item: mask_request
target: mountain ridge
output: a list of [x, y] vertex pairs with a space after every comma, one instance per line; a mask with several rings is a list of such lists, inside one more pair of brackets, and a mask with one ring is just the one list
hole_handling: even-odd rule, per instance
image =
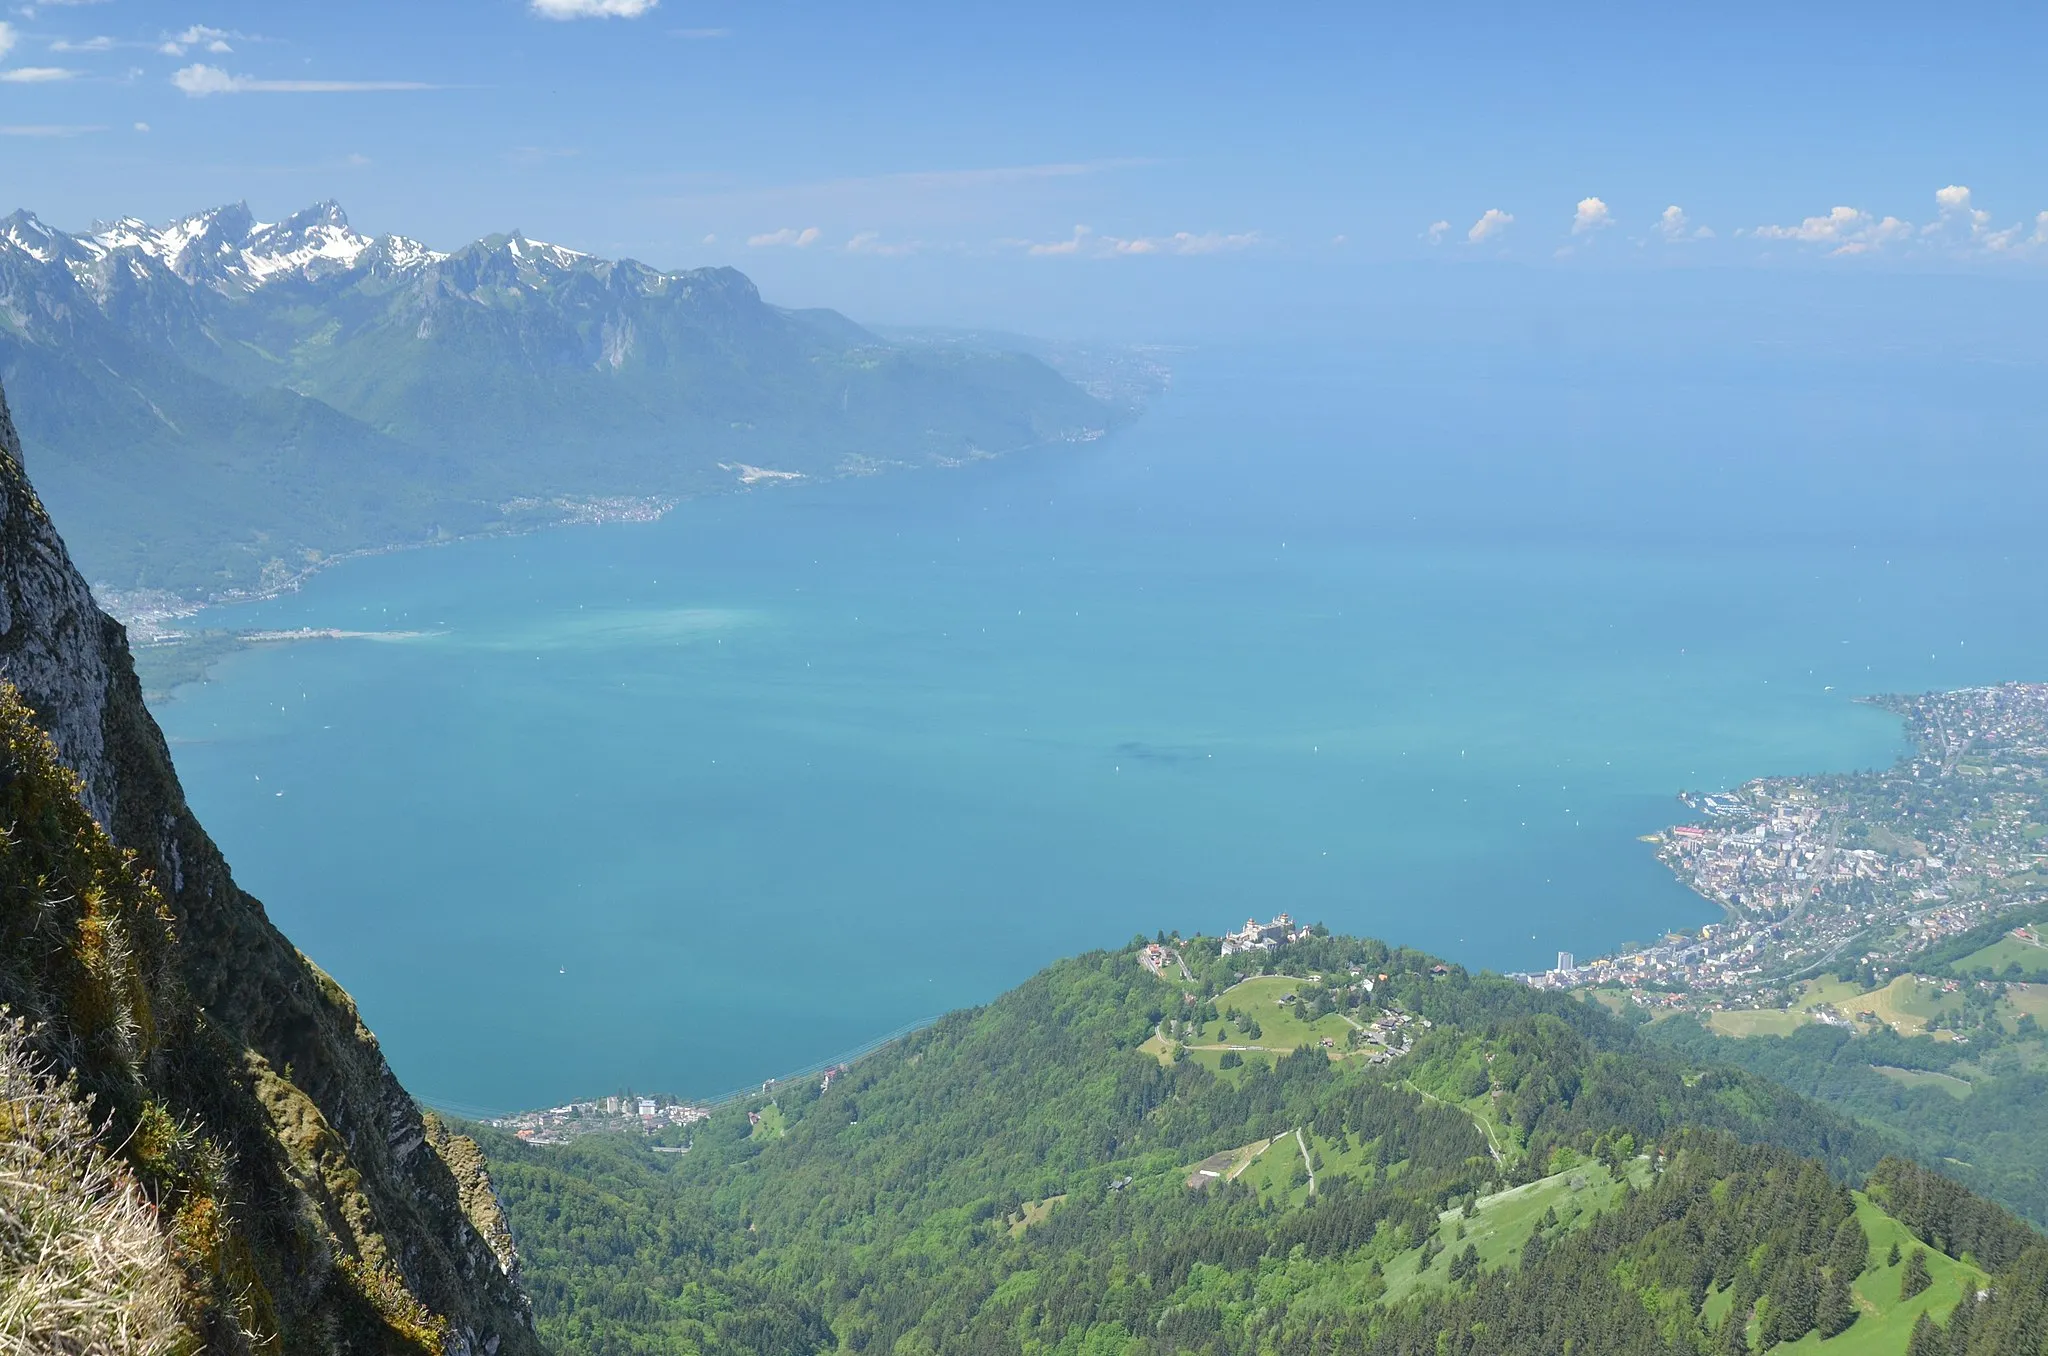
[[1097, 438], [1136, 412], [1130, 401], [1104, 400], [1017, 346], [892, 342], [832, 311], [774, 306], [735, 268], [662, 271], [630, 259], [610, 260], [509, 232], [441, 253], [405, 236], [357, 233], [331, 201], [271, 223], [237, 203], [153, 227], [129, 218], [70, 235], [21, 210], [0, 222], [0, 369], [42, 490], [95, 583], [204, 599], [271, 589], [331, 556], [541, 525], [561, 518], [532, 504], [624, 496], [664, 501], [744, 487], [736, 466], [767, 467], [812, 478], [941, 465]]

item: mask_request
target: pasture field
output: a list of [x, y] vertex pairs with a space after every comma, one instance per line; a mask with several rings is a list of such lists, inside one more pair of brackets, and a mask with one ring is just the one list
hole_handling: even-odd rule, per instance
[[1886, 1077], [1907, 1087], [1934, 1087], [1958, 1099], [1967, 1098], [1975, 1089], [1968, 1080], [1940, 1072], [1915, 1070], [1882, 1065], [1872, 1065], [1873, 1070]]
[[1932, 1283], [1923, 1293], [1902, 1302], [1899, 1295], [1902, 1266], [1886, 1266], [1885, 1259], [1895, 1242], [1904, 1254], [1922, 1246], [1902, 1224], [1857, 1192], [1857, 1216], [1871, 1242], [1871, 1267], [1852, 1287], [1863, 1316], [1844, 1333], [1824, 1341], [1814, 1332], [1797, 1342], [1774, 1347], [1772, 1353], [1818, 1353], [1822, 1356], [1896, 1356], [1905, 1351], [1914, 1324], [1923, 1312], [1943, 1320], [1967, 1292], [1988, 1285], [1990, 1279], [1980, 1270], [1928, 1248], [1927, 1264]]

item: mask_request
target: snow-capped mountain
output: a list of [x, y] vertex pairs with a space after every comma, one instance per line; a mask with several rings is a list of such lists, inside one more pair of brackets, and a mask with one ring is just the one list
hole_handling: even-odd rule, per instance
[[739, 483], [733, 465], [826, 476], [892, 464], [931, 464], [1097, 434], [1112, 412], [1033, 356], [886, 341], [834, 312], [774, 307], [735, 269], [664, 271], [533, 240], [515, 230], [442, 253], [406, 236], [358, 233], [331, 201], [269, 223], [238, 202], [158, 226], [128, 218], [67, 234], [21, 210], [0, 221], [0, 369], [40, 485], [89, 571], [126, 588], [145, 581], [192, 594], [246, 586], [333, 553], [505, 522], [505, 504], [688, 494]]
[[[353, 230], [339, 204], [327, 200], [277, 223], [257, 222], [245, 202], [217, 208], [156, 227], [132, 217], [96, 226], [81, 236], [67, 237], [66, 260], [84, 282], [95, 264], [121, 252], [132, 251], [158, 263], [183, 280], [221, 288], [251, 290], [280, 279], [312, 279], [354, 269], [368, 261], [396, 268], [416, 267], [443, 258], [416, 241], [400, 236], [373, 238]], [[60, 236], [31, 217], [26, 224], [45, 239]]]

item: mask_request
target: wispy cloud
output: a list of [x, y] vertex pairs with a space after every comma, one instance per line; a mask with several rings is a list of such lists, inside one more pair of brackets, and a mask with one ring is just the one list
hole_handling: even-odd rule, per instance
[[1260, 244], [1261, 236], [1257, 231], [1232, 233], [1179, 231], [1168, 235], [1131, 237], [1127, 238], [1098, 233], [1086, 225], [1076, 225], [1068, 238], [1052, 241], [1007, 241], [998, 243], [1022, 246], [1027, 255], [1042, 257], [1082, 255], [1098, 257], [1165, 255], [1192, 256], [1238, 251]]
[[79, 73], [71, 69], [58, 67], [30, 66], [0, 71], [0, 82], [22, 84], [64, 82], [75, 78]]
[[24, 138], [58, 139], [82, 136], [107, 130], [102, 126], [95, 125], [22, 124], [0, 124], [0, 136]]
[[113, 38], [106, 36], [96, 36], [76, 41], [59, 38], [50, 43], [50, 51], [60, 53], [98, 53], [112, 50], [117, 44]]
[[199, 63], [179, 69], [171, 78], [173, 84], [186, 95], [196, 98], [218, 95], [248, 93], [340, 93], [422, 91], [443, 88], [433, 84], [411, 81], [361, 81], [293, 79], [266, 79], [231, 73], [220, 68]]
[[19, 35], [12, 25], [0, 20], [0, 58], [4, 58], [17, 44], [19, 40]]
[[820, 239], [822, 233], [818, 227], [812, 226], [800, 229], [787, 227], [771, 232], [753, 235], [748, 238], [748, 246], [756, 248], [782, 246], [798, 248], [808, 248]]
[[1137, 239], [1115, 241], [1115, 248], [1118, 253], [1133, 254], [1148, 254], [1203, 255], [1238, 251], [1250, 248], [1260, 243], [1261, 237], [1257, 231], [1231, 233], [1213, 231], [1197, 233], [1181, 231], [1165, 237], [1142, 237]]
[[923, 252], [926, 247], [922, 241], [888, 241], [883, 239], [880, 232], [870, 230], [857, 233], [841, 247], [845, 253], [889, 257], [901, 257]]
[[1422, 238], [1432, 245], [1440, 245], [1452, 230], [1451, 223], [1447, 220], [1438, 220], [1430, 225], [1423, 233]]
[[1497, 208], [1488, 208], [1467, 232], [1467, 242], [1474, 244], [1479, 244], [1498, 237], [1512, 225], [1515, 219], [1512, 214]]
[[530, 0], [530, 9], [536, 16], [553, 20], [570, 20], [592, 18], [637, 18], [656, 8], [659, 0]]
[[1581, 235], [1611, 227], [1614, 222], [1609, 206], [1597, 196], [1588, 196], [1577, 203], [1571, 229], [1572, 235]]
[[1892, 243], [1910, 239], [1914, 233], [1912, 224], [1893, 216], [1877, 217], [1860, 209], [1838, 205], [1824, 216], [1809, 216], [1796, 225], [1768, 225], [1757, 227], [1749, 233], [1755, 238], [1831, 246], [1830, 253], [1845, 256], [1866, 253]]
[[669, 30], [669, 36], [686, 40], [712, 40], [730, 36], [731, 29], [719, 27], [720, 28], [685, 28]]

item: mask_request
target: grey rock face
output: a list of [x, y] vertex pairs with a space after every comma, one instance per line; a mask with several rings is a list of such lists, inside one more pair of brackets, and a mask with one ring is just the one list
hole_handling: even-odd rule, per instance
[[[205, 1042], [173, 1055], [219, 1066], [223, 1046], [239, 1052], [240, 1069], [218, 1077], [232, 1092], [203, 1113], [269, 1132], [230, 1135], [242, 1228], [258, 1261], [286, 1350], [419, 1350], [400, 1336], [370, 1341], [335, 1335], [362, 1331], [364, 1266], [396, 1277], [423, 1309], [446, 1322], [453, 1348], [518, 1356], [540, 1350], [501, 1214], [497, 1216], [474, 1144], [435, 1132], [392, 1073], [346, 994], [277, 932], [258, 901], [237, 888], [226, 863], [185, 802], [162, 734], [143, 703], [123, 628], [99, 609], [24, 474], [15, 429], [0, 395], [0, 677], [15, 686], [65, 761], [84, 781], [83, 804], [118, 846], [128, 849], [154, 880], [174, 915], [177, 979], [198, 1009]], [[462, 1163], [466, 1185], [450, 1170], [450, 1155]]]

